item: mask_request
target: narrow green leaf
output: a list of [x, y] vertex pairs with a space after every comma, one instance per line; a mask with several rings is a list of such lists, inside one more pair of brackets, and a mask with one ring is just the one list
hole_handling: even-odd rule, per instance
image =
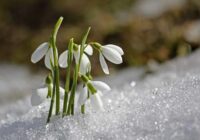
[[55, 42], [57, 35], [57, 34], [63, 20], [63, 17], [60, 17], [57, 22], [54, 28], [53, 33], [53, 38]]
[[89, 27], [82, 40], [81, 48], [82, 46], [83, 48], [86, 43], [89, 33], [91, 29], [91, 27]]

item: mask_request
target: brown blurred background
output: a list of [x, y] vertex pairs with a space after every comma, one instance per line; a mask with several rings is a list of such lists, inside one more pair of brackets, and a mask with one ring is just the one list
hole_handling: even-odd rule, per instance
[[[44, 69], [43, 62], [37, 65], [30, 64], [30, 58], [31, 54], [39, 44], [48, 40], [55, 23], [61, 15], [65, 18], [58, 36], [58, 44], [60, 53], [65, 50], [69, 39], [73, 36], [78, 44], [83, 33], [87, 30], [88, 26], [93, 27], [89, 39], [91, 41], [97, 41], [103, 44], [110, 43], [116, 44], [122, 47], [125, 50], [124, 63], [117, 67], [110, 64], [113, 70], [131, 66], [138, 66], [145, 65], [152, 60], [156, 62], [160, 63], [178, 56], [186, 55], [198, 48], [200, 41], [200, 0], [92, 0], [94, 1], [86, 0], [34, 0], [1, 0], [0, 3], [0, 62], [23, 64], [28, 65], [36, 70], [40, 69]], [[98, 75], [102, 74], [102, 71], [95, 67], [94, 74]], [[96, 63], [97, 59], [92, 59], [92, 63]], [[96, 53], [93, 58], [97, 57]]]

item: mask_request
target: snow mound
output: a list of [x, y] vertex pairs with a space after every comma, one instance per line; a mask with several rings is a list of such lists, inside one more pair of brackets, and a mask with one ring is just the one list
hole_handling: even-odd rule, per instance
[[[125, 139], [144, 140], [200, 140], [200, 59], [200, 51], [197, 51], [188, 57], [183, 58], [179, 58], [173, 61], [167, 63], [159, 67], [154, 74], [148, 75], [144, 79], [133, 82], [136, 80], [130, 81], [130, 77], [126, 76], [129, 79], [124, 78], [124, 74], [122, 72], [115, 80], [120, 80], [122, 84], [115, 87], [111, 92], [107, 93], [103, 97], [105, 108], [105, 112], [96, 112], [89, 107], [85, 115], [77, 114], [72, 117], [65, 117], [64, 119], [54, 118], [51, 123], [45, 125], [49, 103], [45, 102], [39, 106], [31, 108], [28, 113], [20, 117], [13, 119], [9, 119], [0, 123], [0, 139], [7, 140], [14, 139], [27, 140], [25, 139], [41, 140], [45, 139], [52, 140], [64, 139], [71, 140], [86, 140], [90, 139], [119, 140]], [[136, 75], [135, 71], [126, 71], [126, 75], [131, 74], [129, 76]]]
[[44, 76], [40, 75], [34, 75], [24, 66], [20, 66], [8, 64], [0, 64], [0, 96], [1, 96], [0, 100], [0, 104], [6, 104], [7, 101], [4, 99], [7, 99], [15, 101], [15, 100], [27, 95], [27, 93], [30, 93], [30, 90], [35, 88], [39, 86], [42, 82], [44, 78]]
[[5, 121], [5, 119], [14, 119], [18, 116], [20, 116], [28, 111], [31, 107], [30, 103], [29, 102], [30, 95], [34, 90], [37, 87], [41, 86], [45, 76], [41, 75], [32, 74], [27, 67], [11, 64], [1, 63], [0, 66], [0, 120]]

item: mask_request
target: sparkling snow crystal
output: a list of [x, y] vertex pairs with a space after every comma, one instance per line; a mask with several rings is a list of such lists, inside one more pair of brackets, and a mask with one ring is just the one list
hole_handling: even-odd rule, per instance
[[[137, 77], [130, 79], [132, 75], [137, 75], [136, 71], [132, 70], [120, 73], [120, 76], [112, 79], [117, 81], [118, 87], [111, 83], [114, 87], [110, 92], [104, 93], [103, 100], [105, 107], [105, 112], [95, 112], [92, 108], [88, 108], [85, 115], [77, 114], [72, 117], [65, 117], [64, 119], [56, 118], [46, 126], [46, 119], [49, 103], [45, 102], [39, 106], [31, 108], [29, 112], [22, 116], [16, 117], [14, 121], [13, 119], [2, 120], [0, 124], [0, 139], [7, 140], [13, 139], [20, 140], [32, 139], [37, 140], [50, 139], [54, 140], [61, 139], [75, 140], [86, 139], [84, 140], [93, 139], [120, 140], [124, 139], [137, 140], [200, 140], [200, 50], [188, 57], [176, 59], [161, 66], [156, 70], [154, 74], [148, 75], [139, 81]], [[129, 72], [130, 77], [126, 76], [127, 80], [123, 77]], [[138, 74], [141, 76], [140, 71]]]

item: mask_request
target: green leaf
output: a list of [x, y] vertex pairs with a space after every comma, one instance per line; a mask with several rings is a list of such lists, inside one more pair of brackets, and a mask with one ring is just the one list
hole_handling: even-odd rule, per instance
[[89, 27], [82, 40], [81, 47], [83, 48], [86, 43], [89, 33], [91, 29], [91, 27]]
[[53, 36], [52, 34], [53, 38], [53, 39], [55, 42], [57, 34], [63, 20], [63, 17], [60, 17], [57, 22], [55, 26], [53, 32]]

